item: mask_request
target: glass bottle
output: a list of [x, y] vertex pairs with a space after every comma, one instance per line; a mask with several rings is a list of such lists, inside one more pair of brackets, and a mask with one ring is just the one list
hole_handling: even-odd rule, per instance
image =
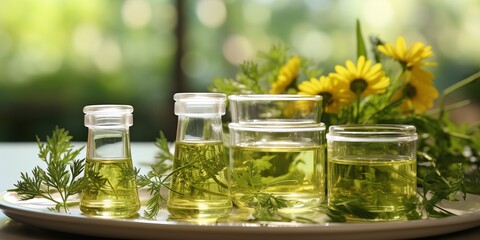
[[115, 218], [121, 218], [135, 216], [140, 208], [140, 203], [137, 190], [130, 148], [129, 128], [133, 123], [133, 107], [128, 105], [92, 105], [84, 107], [85, 119], [85, 126], [88, 127], [88, 138], [86, 154], [85, 173], [84, 177], [87, 185], [82, 192], [80, 207], [81, 211], [87, 215]]
[[229, 194], [227, 175], [228, 160], [223, 143], [223, 133], [221, 116], [225, 113], [225, 105], [226, 95], [218, 93], [178, 93], [174, 95], [175, 103], [175, 113], [178, 117], [178, 122], [173, 165], [171, 179], [171, 189], [167, 203], [167, 208], [173, 218], [193, 221], [215, 219], [226, 216], [231, 212], [232, 204]]

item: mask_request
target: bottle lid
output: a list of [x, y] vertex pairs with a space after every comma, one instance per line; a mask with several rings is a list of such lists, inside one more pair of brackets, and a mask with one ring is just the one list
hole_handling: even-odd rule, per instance
[[133, 107], [129, 105], [90, 105], [84, 107], [83, 111], [85, 114], [84, 122], [85, 120], [85, 126], [90, 127], [127, 127], [133, 125], [133, 117], [132, 113], [133, 111]]
[[416, 141], [418, 137], [416, 131], [416, 127], [412, 125], [392, 124], [352, 124], [348, 125], [333, 125], [329, 127], [329, 133], [325, 135], [328, 141], [357, 142], [393, 142]]
[[196, 116], [198, 117], [216, 115], [221, 115], [225, 114], [225, 107], [226, 95], [221, 93], [176, 93], [173, 97], [175, 101], [175, 108], [174, 110], [176, 115], [183, 115]]
[[261, 123], [266, 125], [301, 124], [321, 123], [321, 119], [323, 98], [321, 95], [280, 94], [233, 94], [228, 97], [232, 123], [253, 124]]

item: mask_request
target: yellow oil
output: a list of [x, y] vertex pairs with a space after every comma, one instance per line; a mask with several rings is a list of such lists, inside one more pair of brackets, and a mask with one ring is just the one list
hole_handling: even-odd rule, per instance
[[135, 216], [140, 208], [140, 203], [131, 159], [113, 159], [107, 160], [101, 159], [88, 159], [87, 157], [85, 167], [85, 175], [84, 177], [87, 182], [87, 186], [83, 191], [80, 206], [81, 211], [87, 215], [115, 218], [122, 218]]
[[385, 221], [406, 220], [409, 211], [408, 206], [416, 195], [416, 163], [415, 159], [409, 158], [397, 158], [377, 156], [365, 156], [361, 158], [343, 158], [339, 159], [333, 158], [328, 160], [328, 204], [333, 205], [347, 202], [352, 203], [359, 203], [367, 210], [375, 214], [375, 218], [366, 219], [361, 216], [351, 215], [346, 216], [348, 220], [355, 221]]
[[228, 216], [232, 209], [232, 203], [229, 194], [228, 183], [226, 179], [227, 165], [228, 160], [225, 155], [223, 143], [218, 141], [210, 142], [176, 142], [175, 147], [174, 159], [172, 171], [175, 172], [171, 178], [171, 189], [167, 203], [167, 209], [174, 218], [186, 220], [199, 219], [213, 219]]
[[[312, 145], [268, 142], [260, 144], [232, 146], [233, 173], [245, 171], [248, 162], [252, 161], [256, 162], [257, 168], [261, 174], [261, 184], [264, 186], [260, 189], [260, 193], [273, 194], [274, 196], [283, 197], [290, 207], [278, 210], [281, 212], [293, 212], [310, 211], [310, 208], [319, 206], [323, 201], [325, 197], [325, 145]], [[251, 191], [238, 186], [240, 185], [232, 178], [231, 190], [234, 203], [241, 208], [254, 208], [257, 204], [256, 200], [251, 198]]]

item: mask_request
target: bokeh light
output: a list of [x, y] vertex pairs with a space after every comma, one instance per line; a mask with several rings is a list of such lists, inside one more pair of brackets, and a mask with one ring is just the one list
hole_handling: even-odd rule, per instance
[[225, 4], [222, 0], [199, 0], [197, 4], [196, 10], [196, 14], [200, 22], [204, 25], [210, 28], [216, 28], [220, 26], [225, 22], [227, 14]]
[[248, 1], [243, 5], [242, 9], [242, 13], [244, 21], [248, 24], [256, 26], [264, 26], [269, 24], [271, 19], [271, 10], [268, 5], [264, 4], [254, 1]]
[[116, 41], [112, 39], [105, 38], [96, 46], [94, 52], [93, 59], [96, 65], [101, 71], [106, 72], [114, 72], [120, 68], [122, 63], [122, 56], [121, 51]]
[[149, 24], [151, 17], [151, 8], [149, 4], [146, 0], [128, 0], [123, 4], [122, 11], [122, 18], [126, 25], [132, 28], [142, 28]]
[[[172, 138], [175, 121], [174, 115], [167, 117], [172, 107], [172, 94], [176, 91], [207, 91], [214, 77], [234, 78], [242, 62], [256, 59], [257, 51], [266, 51], [274, 44], [282, 42], [294, 52], [319, 62], [319, 68], [325, 72], [333, 71], [335, 65], [356, 57], [355, 22], [360, 19], [366, 44], [370, 36], [378, 36], [384, 41], [392, 42], [401, 34], [410, 43], [421, 41], [433, 47], [434, 59], [440, 66], [431, 69], [436, 77], [434, 84], [440, 91], [480, 69], [480, 50], [477, 46], [480, 41], [480, 1], [468, 0], [444, 1], [392, 0], [205, 0], [178, 2], [174, 0], [128, 0], [114, 1], [74, 0], [68, 1], [0, 0], [0, 117], [0, 141], [32, 140], [35, 134], [47, 133], [57, 124], [68, 128], [81, 140], [85, 133], [81, 120], [83, 105], [98, 103], [128, 103], [134, 105], [136, 117], [132, 140], [152, 141], [160, 130], [167, 130], [167, 135]], [[474, 104], [480, 103], [480, 98], [476, 92], [480, 84], [462, 90], [451, 98], [459, 99], [470, 98]]]
[[227, 37], [223, 45], [222, 51], [226, 60], [232, 64], [238, 65], [239, 64], [250, 59], [252, 59], [255, 53], [251, 43], [246, 37], [239, 35], [234, 35]]
[[363, 6], [362, 8], [363, 12], [362, 17], [367, 24], [377, 27], [383, 27], [391, 25], [393, 20], [397, 18], [394, 10], [392, 5], [389, 1], [377, 0], [368, 0], [363, 2]]
[[296, 49], [298, 49], [299, 53], [304, 56], [312, 59], [319, 62], [322, 62], [329, 58], [332, 53], [332, 45], [330, 37], [322, 31], [316, 30], [313, 26], [306, 24], [300, 24], [295, 26], [292, 32], [291, 37], [291, 41]]

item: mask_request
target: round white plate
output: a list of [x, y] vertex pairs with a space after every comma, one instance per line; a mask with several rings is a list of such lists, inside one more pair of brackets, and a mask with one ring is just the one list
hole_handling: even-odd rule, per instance
[[[458, 215], [437, 219], [429, 219], [399, 222], [363, 223], [332, 223], [312, 224], [290, 223], [235, 223], [197, 224], [172, 221], [168, 219], [168, 214], [164, 209], [155, 220], [146, 220], [141, 217], [134, 219], [104, 219], [84, 216], [77, 207], [72, 207], [69, 214], [53, 212], [47, 209], [53, 205], [45, 199], [34, 199], [26, 201], [20, 201], [16, 193], [4, 192], [0, 194], [0, 209], [9, 217], [20, 222], [42, 228], [58, 231], [98, 237], [141, 239], [245, 239], [253, 240], [258, 239], [289, 239], [390, 239], [394, 238], [399, 239], [426, 237], [455, 232], [473, 227], [480, 226], [480, 196], [474, 195], [468, 195], [466, 201], [462, 201], [444, 203], [443, 206]], [[143, 212], [142, 208], [139, 213]]]

